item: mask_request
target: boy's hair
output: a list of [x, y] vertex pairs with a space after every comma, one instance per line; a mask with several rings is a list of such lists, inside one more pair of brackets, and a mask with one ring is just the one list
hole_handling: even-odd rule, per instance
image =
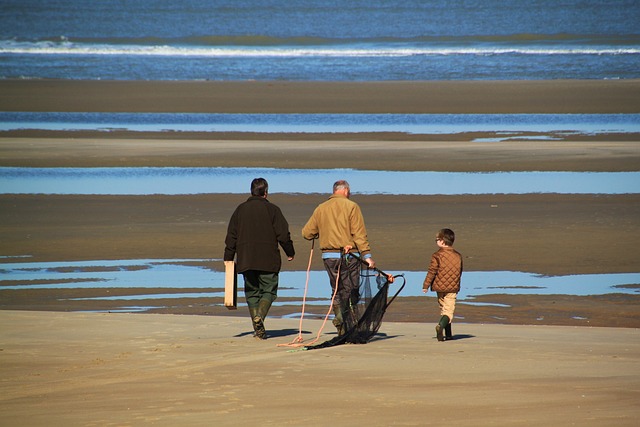
[[455, 234], [452, 229], [445, 228], [438, 231], [437, 238], [443, 240], [446, 246], [453, 246], [453, 244], [455, 240]]
[[252, 181], [251, 186], [251, 196], [255, 196], [264, 197], [268, 190], [268, 185], [267, 181], [263, 178], [256, 178]]

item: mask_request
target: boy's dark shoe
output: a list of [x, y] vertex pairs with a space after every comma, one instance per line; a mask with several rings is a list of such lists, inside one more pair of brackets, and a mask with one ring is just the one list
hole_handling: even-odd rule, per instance
[[445, 328], [449, 325], [449, 320], [448, 316], [443, 315], [440, 320], [438, 324], [437, 326], [436, 324], [436, 332], [438, 341], [443, 341], [445, 340], [444, 335]]
[[450, 323], [446, 325], [445, 330], [445, 336], [446, 340], [452, 340], [453, 338], [451, 326], [451, 323]]

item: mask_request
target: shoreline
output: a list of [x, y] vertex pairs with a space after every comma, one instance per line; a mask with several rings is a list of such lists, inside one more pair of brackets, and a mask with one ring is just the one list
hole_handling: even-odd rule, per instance
[[[637, 313], [640, 302], [640, 295], [616, 293], [580, 296], [559, 294], [551, 295], [521, 294], [497, 294], [483, 295], [457, 301], [454, 321], [456, 325], [488, 324], [501, 325], [558, 326], [624, 328], [640, 329], [640, 318]], [[10, 310], [114, 314], [125, 313], [145, 315], [226, 316], [248, 320], [248, 313], [242, 292], [238, 294], [240, 304], [236, 310], [230, 310], [223, 305], [223, 297], [178, 297], [172, 298], [171, 294], [187, 292], [202, 293], [204, 289], [172, 288], [120, 288], [112, 289], [96, 287], [84, 289], [36, 289], [3, 291], [8, 303], [0, 303], [0, 311]], [[401, 292], [386, 311], [383, 322], [432, 324], [437, 319], [438, 307], [435, 295], [431, 292], [423, 296], [403, 296]], [[294, 303], [279, 297], [269, 312], [267, 323], [279, 320], [299, 320], [302, 308], [300, 300]], [[310, 304], [305, 307], [303, 320], [313, 320], [324, 319], [329, 306], [328, 300], [325, 304]], [[163, 299], [152, 298], [148, 299], [136, 297], [162, 293]], [[133, 305], [147, 309], [139, 311], [124, 308]], [[325, 285], [329, 297], [329, 283], [315, 285]], [[397, 290], [391, 285], [390, 295]], [[420, 286], [415, 283], [408, 283], [407, 286]], [[118, 300], [108, 300], [115, 297], [123, 297]], [[133, 298], [128, 301], [125, 296]]]

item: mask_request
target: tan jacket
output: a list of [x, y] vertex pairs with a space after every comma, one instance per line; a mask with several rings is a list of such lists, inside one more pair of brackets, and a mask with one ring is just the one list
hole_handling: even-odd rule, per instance
[[431, 288], [434, 292], [456, 293], [460, 291], [460, 284], [463, 268], [462, 255], [451, 247], [440, 248], [440, 249], [432, 255], [426, 278], [423, 284], [423, 289]]
[[370, 252], [370, 247], [362, 214], [359, 205], [344, 196], [339, 194], [332, 194], [329, 199], [318, 206], [302, 230], [302, 236], [309, 241], [319, 237], [320, 248], [324, 252], [338, 252], [347, 245], [351, 246], [363, 256]]

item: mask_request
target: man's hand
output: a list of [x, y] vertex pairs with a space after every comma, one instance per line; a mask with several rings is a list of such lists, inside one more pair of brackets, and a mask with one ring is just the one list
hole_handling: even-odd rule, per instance
[[289, 261], [291, 261], [295, 258], [293, 257], [288, 257], [287, 260]]
[[365, 260], [371, 269], [375, 268], [375, 261], [371, 258], [366, 258]]

